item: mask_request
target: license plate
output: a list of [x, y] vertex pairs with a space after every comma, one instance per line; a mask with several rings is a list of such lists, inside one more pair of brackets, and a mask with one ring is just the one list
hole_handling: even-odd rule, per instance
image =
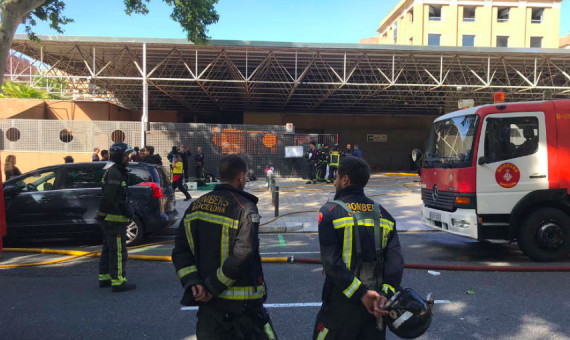
[[430, 219], [433, 220], [440, 222], [441, 222], [441, 215], [440, 213], [430, 212], [429, 215]]

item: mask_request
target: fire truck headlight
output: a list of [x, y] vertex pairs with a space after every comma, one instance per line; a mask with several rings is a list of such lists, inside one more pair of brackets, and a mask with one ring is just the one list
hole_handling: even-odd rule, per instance
[[455, 227], [463, 228], [467, 228], [470, 226], [470, 222], [466, 220], [458, 219], [451, 219], [452, 225]]

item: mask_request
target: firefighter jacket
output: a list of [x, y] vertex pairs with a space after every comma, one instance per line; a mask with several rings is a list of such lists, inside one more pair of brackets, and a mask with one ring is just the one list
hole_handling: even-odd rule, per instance
[[320, 149], [318, 152], [318, 160], [319, 164], [328, 164], [329, 162], [329, 153], [328, 151], [324, 149]]
[[129, 201], [129, 196], [127, 184], [127, 170], [123, 165], [110, 162], [105, 167], [106, 172], [105, 173], [102, 180], [102, 187], [103, 193], [99, 208], [98, 218], [108, 222], [129, 222], [133, 215], [133, 209]]
[[239, 312], [250, 305], [258, 306], [266, 300], [266, 290], [259, 251], [258, 233], [260, 218], [256, 205], [257, 197], [226, 184], [219, 184], [214, 190], [194, 201], [186, 211], [178, 230], [172, 255], [172, 259], [179, 279], [185, 291], [181, 303], [185, 305], [196, 305], [189, 287], [198, 284], [202, 285], [215, 297], [206, 304], [223, 310]]
[[341, 156], [339, 151], [334, 150], [330, 152], [330, 161], [329, 165], [332, 167], [339, 167], [340, 157]]
[[[354, 224], [353, 217], [339, 205], [333, 202], [328, 202], [320, 210], [318, 224], [321, 258], [326, 276], [324, 285], [322, 298], [324, 303], [331, 299], [341, 299], [352, 302], [358, 302], [368, 289], [375, 289], [366, 286], [354, 275], [358, 262], [355, 249]], [[380, 206], [380, 222], [383, 262], [381, 293], [389, 297], [399, 288], [403, 276], [404, 263], [396, 230], [396, 222], [386, 210]], [[364, 190], [350, 186], [336, 193], [335, 199], [343, 202], [354, 212], [370, 212], [374, 211], [375, 202], [364, 195]], [[361, 261], [368, 262], [377, 261], [374, 239], [374, 221], [366, 219], [359, 222], [358, 230], [361, 244]]]

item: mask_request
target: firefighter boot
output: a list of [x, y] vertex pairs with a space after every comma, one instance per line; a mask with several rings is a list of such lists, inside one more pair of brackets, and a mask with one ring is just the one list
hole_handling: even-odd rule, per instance
[[113, 286], [112, 288], [112, 292], [122, 292], [136, 289], [136, 285], [125, 282], [125, 283], [122, 284], [118, 286]]

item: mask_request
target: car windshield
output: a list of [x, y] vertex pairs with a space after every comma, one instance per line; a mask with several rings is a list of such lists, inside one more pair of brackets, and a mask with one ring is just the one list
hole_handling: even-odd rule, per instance
[[427, 150], [424, 163], [424, 167], [429, 168], [449, 168], [468, 167], [472, 165], [474, 143], [479, 120], [477, 115], [465, 115], [435, 122], [432, 129], [429, 137]]

